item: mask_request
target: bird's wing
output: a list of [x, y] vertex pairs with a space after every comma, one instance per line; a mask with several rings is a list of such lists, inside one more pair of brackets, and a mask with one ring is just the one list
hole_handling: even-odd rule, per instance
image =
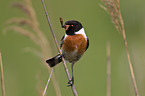
[[85, 51], [88, 49], [89, 45], [89, 39], [87, 37], [87, 45]]
[[64, 37], [66, 36], [64, 35], [61, 40], [60, 45], [60, 49], [62, 46]]

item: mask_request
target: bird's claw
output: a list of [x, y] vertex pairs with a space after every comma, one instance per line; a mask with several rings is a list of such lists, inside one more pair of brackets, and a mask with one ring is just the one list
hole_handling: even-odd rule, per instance
[[69, 79], [68, 86], [68, 87], [73, 85], [74, 84], [74, 80], [72, 78], [70, 81]]

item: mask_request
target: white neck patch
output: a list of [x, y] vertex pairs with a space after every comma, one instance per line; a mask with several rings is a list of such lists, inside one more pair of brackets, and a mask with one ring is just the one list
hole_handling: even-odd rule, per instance
[[87, 37], [85, 33], [84, 28], [80, 29], [77, 33], [76, 31], [75, 34], [82, 34], [86, 39]]

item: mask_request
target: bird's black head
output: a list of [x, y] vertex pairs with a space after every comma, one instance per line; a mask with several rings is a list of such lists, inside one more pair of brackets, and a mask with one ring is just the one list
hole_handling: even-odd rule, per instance
[[61, 28], [65, 28], [67, 36], [68, 35], [74, 35], [75, 33], [76, 32], [77, 32], [84, 27], [82, 25], [80, 22], [73, 20], [71, 20], [64, 23], [66, 24], [61, 26], [63, 27]]

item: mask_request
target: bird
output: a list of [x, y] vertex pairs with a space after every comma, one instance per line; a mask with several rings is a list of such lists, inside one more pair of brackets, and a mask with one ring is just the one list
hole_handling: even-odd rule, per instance
[[53, 67], [61, 62], [62, 62], [62, 58], [64, 58], [64, 60], [69, 62], [70, 64], [71, 62], [71, 67], [72, 77], [70, 81], [69, 79], [68, 86], [72, 86], [74, 83], [74, 76], [73, 67], [75, 63], [79, 60], [87, 49], [88, 49], [89, 45], [89, 40], [82, 25], [79, 21], [73, 20], [68, 20], [70, 21], [66, 21], [64, 25], [60, 26], [65, 29], [65, 34], [62, 38], [60, 44], [60, 46], [61, 54], [59, 54], [54, 57], [50, 58], [47, 60], [46, 61], [50, 67]]

